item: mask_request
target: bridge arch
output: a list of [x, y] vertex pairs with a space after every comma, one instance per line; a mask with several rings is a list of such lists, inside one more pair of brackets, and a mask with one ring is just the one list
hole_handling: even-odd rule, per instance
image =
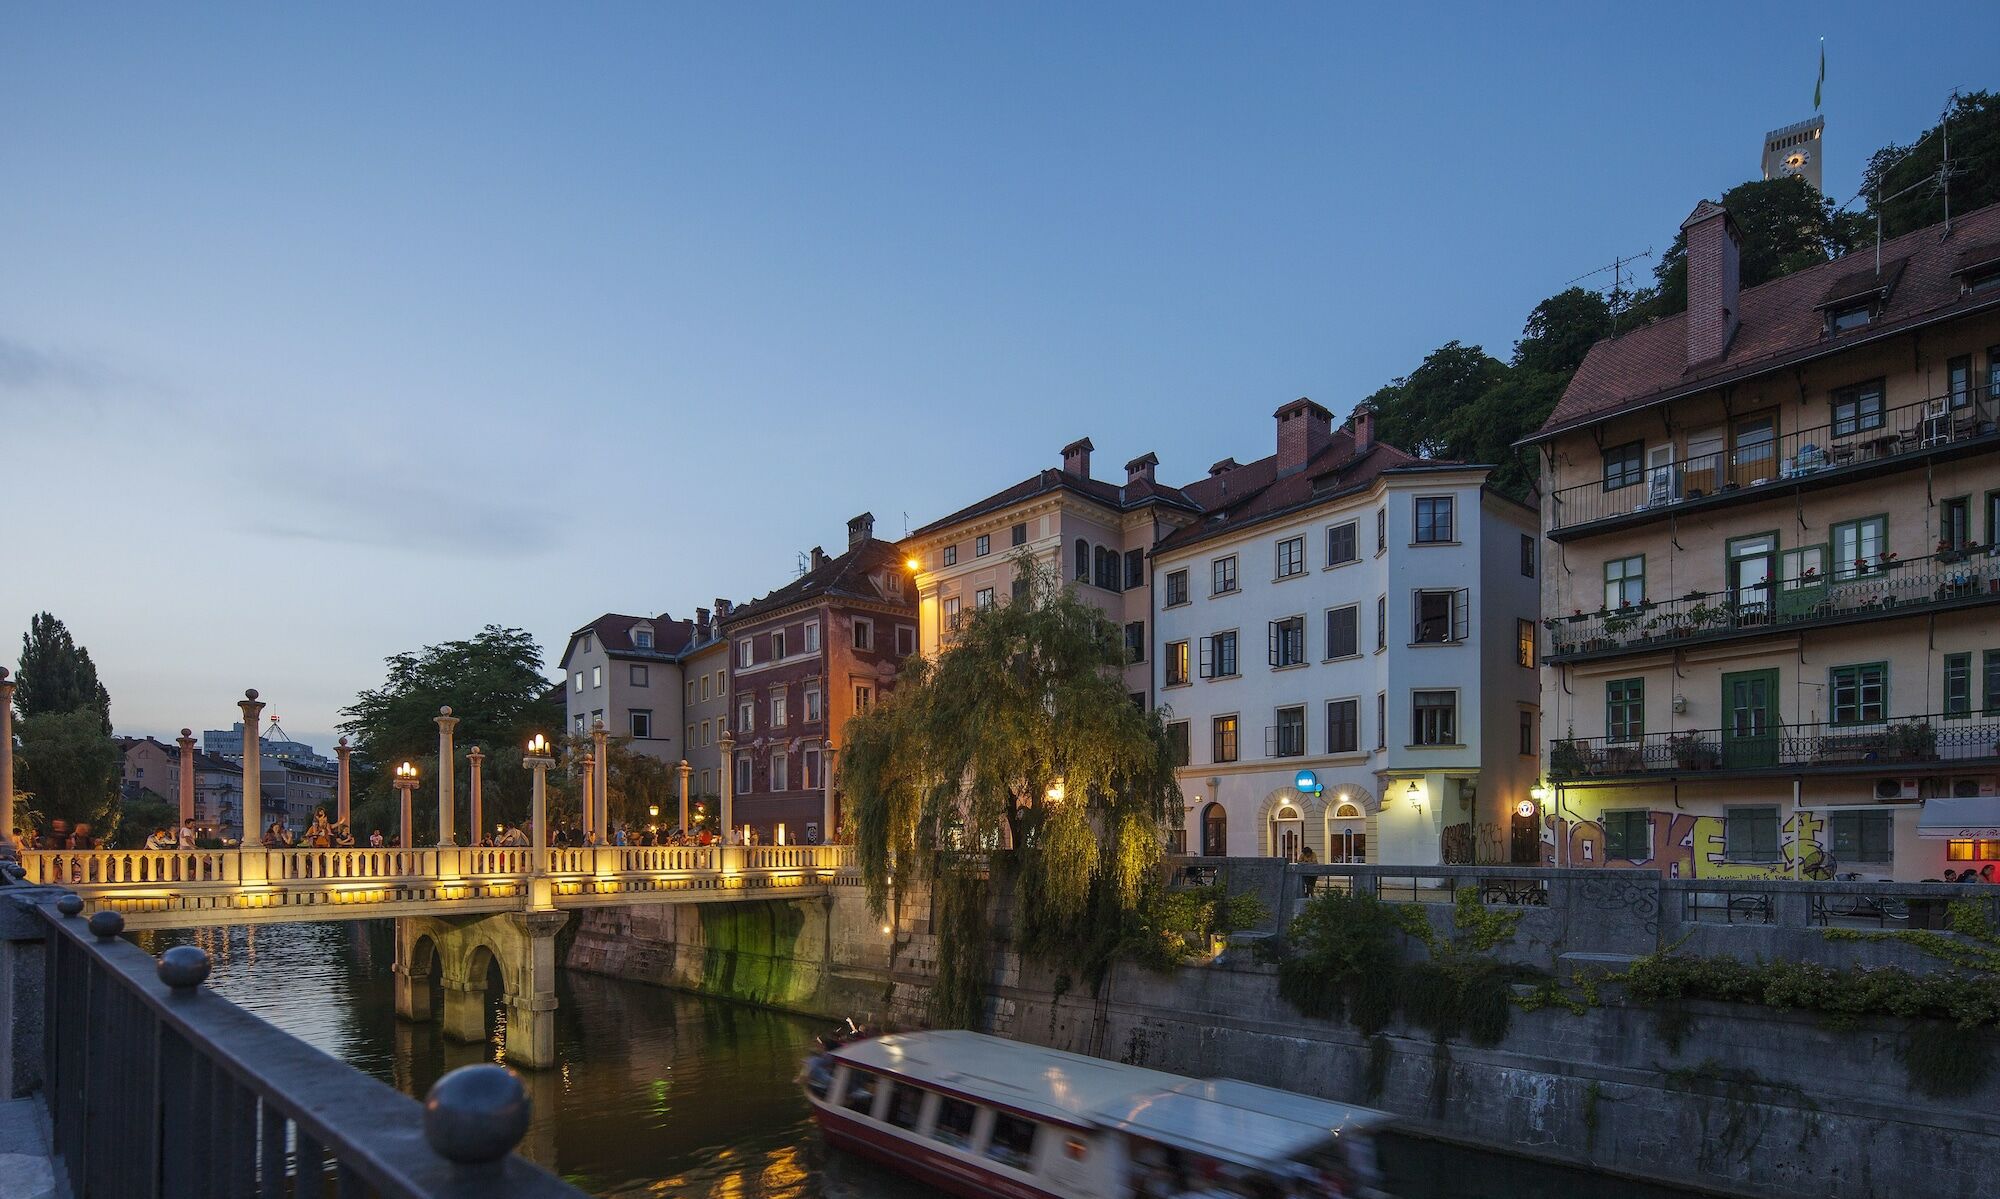
[[485, 1039], [489, 979], [497, 966], [507, 1011], [506, 1057], [521, 1066], [540, 1067], [554, 1064], [555, 934], [567, 920], [567, 913], [512, 912], [460, 917], [413, 916], [397, 918], [395, 966], [397, 1016], [414, 1022], [430, 1019], [429, 980], [434, 963], [444, 990], [444, 1034], [452, 1039], [477, 1043]]

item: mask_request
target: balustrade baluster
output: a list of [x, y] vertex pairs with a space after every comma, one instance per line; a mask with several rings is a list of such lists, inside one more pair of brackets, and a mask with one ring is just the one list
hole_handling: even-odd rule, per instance
[[322, 1145], [301, 1129], [296, 1132], [296, 1160], [294, 1180], [294, 1199], [321, 1199], [325, 1189], [325, 1151]]
[[259, 1199], [283, 1199], [286, 1176], [285, 1144], [287, 1120], [272, 1104], [265, 1100], [259, 1104], [262, 1136], [259, 1158]]

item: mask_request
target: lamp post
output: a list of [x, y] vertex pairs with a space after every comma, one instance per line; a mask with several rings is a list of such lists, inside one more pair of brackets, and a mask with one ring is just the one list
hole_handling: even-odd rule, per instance
[[544, 911], [553, 904], [548, 881], [541, 877], [546, 867], [546, 772], [554, 764], [548, 740], [538, 732], [527, 744], [523, 762], [532, 771], [532, 781], [530, 823], [531, 830], [530, 896], [531, 906]]
[[405, 761], [398, 765], [393, 772], [392, 786], [400, 793], [400, 831], [399, 848], [406, 850], [413, 849], [413, 828], [412, 795], [418, 784], [418, 770], [411, 762]]
[[[439, 823], [438, 847], [443, 848], [456, 847], [454, 824], [455, 806], [455, 776], [454, 731], [459, 719], [453, 716], [450, 706], [442, 706], [435, 720], [439, 730], [439, 773], [438, 777], [439, 797], [438, 817]], [[476, 836], [477, 822], [472, 827]]]
[[20, 847], [14, 841], [12, 700], [16, 684], [11, 680], [8, 668], [0, 667], [0, 857], [16, 858]]
[[[590, 751], [586, 750], [582, 761], [583, 772], [582, 797], [580, 819], [586, 842], [590, 842], [593, 833], [597, 831], [594, 824], [596, 802], [594, 797], [595, 777], [595, 760]], [[601, 833], [597, 836], [597, 841], [601, 844]]]
[[679, 827], [684, 836], [689, 830], [689, 784], [692, 768], [684, 758], [677, 767], [679, 782]]
[[485, 755], [479, 746], [475, 744], [468, 750], [469, 772], [469, 832], [476, 845], [483, 826], [482, 766]]
[[836, 750], [829, 736], [823, 742], [821, 768], [823, 793], [823, 815], [821, 827], [821, 843], [830, 845], [836, 841], [838, 814], [834, 790], [834, 762]]

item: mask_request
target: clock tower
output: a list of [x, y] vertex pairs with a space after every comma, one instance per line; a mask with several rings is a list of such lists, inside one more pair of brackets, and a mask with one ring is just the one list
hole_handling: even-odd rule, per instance
[[1817, 190], [1822, 190], [1822, 139], [1824, 120], [1822, 116], [1816, 115], [1811, 118], [1768, 133], [1764, 140], [1762, 163], [1763, 178], [1767, 180], [1795, 175], [1803, 178]]

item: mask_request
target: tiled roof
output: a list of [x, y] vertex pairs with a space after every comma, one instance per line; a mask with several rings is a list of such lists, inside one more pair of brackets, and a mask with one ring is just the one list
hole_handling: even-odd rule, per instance
[[[651, 617], [606, 613], [572, 633], [559, 664], [566, 670], [578, 638], [588, 633], [593, 634], [610, 656], [669, 661], [694, 638], [694, 626], [691, 620], [676, 620], [667, 614]], [[641, 623], [651, 623], [654, 634], [654, 644], [650, 649], [636, 646], [632, 636], [633, 629]]]
[[837, 557], [832, 558], [788, 584], [758, 599], [736, 608], [721, 622], [725, 629], [796, 603], [831, 596], [913, 607], [913, 598], [910, 594], [890, 595], [875, 583], [875, 573], [884, 569], [902, 571], [902, 556], [895, 544], [871, 537]]
[[919, 537], [1050, 492], [1068, 490], [1117, 511], [1132, 509], [1151, 503], [1163, 503], [1193, 511], [1197, 507], [1180, 488], [1142, 480], [1123, 486], [1078, 475], [1059, 468], [1049, 468], [1034, 476], [914, 530], [909, 537]]
[[1876, 250], [1873, 246], [1744, 290], [1739, 299], [1740, 326], [1723, 355], [1692, 369], [1687, 361], [1686, 313], [1677, 314], [1594, 345], [1545, 423], [1530, 442], [1609, 416], [1844, 350], [1855, 345], [1970, 312], [2000, 306], [2000, 292], [1963, 295], [1956, 275], [1974, 266], [2000, 242], [2000, 204], [1955, 218], [1949, 240], [1939, 224], [1885, 241], [1880, 248], [1884, 280], [1891, 285], [1882, 315], [1867, 325], [1833, 337], [1825, 336], [1822, 307], [1830, 301], [1874, 290]]
[[1366, 489], [1384, 474], [1398, 471], [1466, 467], [1462, 462], [1420, 459], [1400, 449], [1378, 441], [1357, 456], [1351, 431], [1343, 428], [1333, 435], [1331, 442], [1300, 471], [1278, 478], [1275, 454], [1190, 484], [1185, 493], [1204, 507], [1204, 518], [1170, 533], [1153, 548], [1155, 554], [1177, 550], [1339, 496]]

